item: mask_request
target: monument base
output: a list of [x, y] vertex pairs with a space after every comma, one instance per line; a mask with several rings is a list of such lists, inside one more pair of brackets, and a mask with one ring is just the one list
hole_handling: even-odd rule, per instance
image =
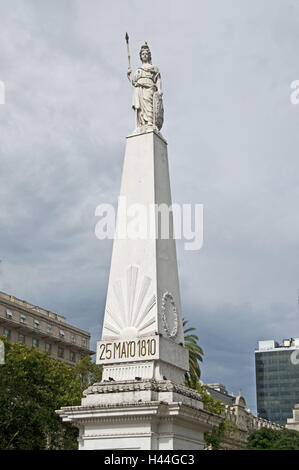
[[98, 449], [117, 450], [203, 450], [205, 445], [204, 438], [204, 433], [219, 425], [222, 419], [218, 416], [204, 410], [200, 395], [185, 386], [176, 384], [168, 380], [144, 379], [140, 381], [117, 381], [96, 383], [86, 390], [80, 406], [70, 407], [64, 407], [57, 411], [64, 422], [72, 422], [79, 430], [79, 450], [94, 450]]

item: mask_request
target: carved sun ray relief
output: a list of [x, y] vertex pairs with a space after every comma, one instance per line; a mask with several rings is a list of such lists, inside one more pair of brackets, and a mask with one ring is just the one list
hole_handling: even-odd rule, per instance
[[153, 281], [147, 276], [139, 276], [139, 266], [130, 265], [127, 270], [125, 278], [117, 280], [113, 286], [114, 298], [109, 300], [111, 304], [107, 304], [105, 314], [105, 319], [103, 331], [103, 338], [134, 337], [141, 335], [154, 333], [156, 321], [156, 314], [153, 308], [156, 304], [156, 295], [150, 292], [150, 287]]

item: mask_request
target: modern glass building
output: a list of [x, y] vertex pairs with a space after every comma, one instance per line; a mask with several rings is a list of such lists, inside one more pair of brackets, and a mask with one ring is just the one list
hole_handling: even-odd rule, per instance
[[283, 340], [282, 345], [273, 340], [258, 342], [258, 348], [255, 352], [256, 378], [257, 410], [260, 417], [281, 425], [285, 425], [288, 418], [292, 417], [292, 411], [295, 403], [299, 403], [299, 338], [294, 338]]

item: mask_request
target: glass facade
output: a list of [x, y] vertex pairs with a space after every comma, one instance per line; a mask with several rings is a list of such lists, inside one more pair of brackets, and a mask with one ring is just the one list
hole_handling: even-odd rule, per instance
[[299, 349], [290, 348], [288, 349], [280, 349], [268, 351], [255, 351], [256, 377], [257, 405], [258, 416], [281, 425], [285, 425], [288, 418], [292, 417], [292, 412], [294, 404], [299, 403], [299, 362], [297, 358], [299, 355]]

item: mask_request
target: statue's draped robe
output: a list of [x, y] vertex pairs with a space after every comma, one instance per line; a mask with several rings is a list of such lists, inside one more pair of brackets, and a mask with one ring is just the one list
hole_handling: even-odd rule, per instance
[[134, 75], [132, 82], [133, 88], [133, 101], [132, 106], [135, 111], [137, 111], [137, 125], [138, 127], [146, 125], [153, 125], [154, 121], [154, 109], [153, 104], [154, 93], [158, 90], [157, 81], [160, 80], [160, 75], [158, 67], [148, 64], [143, 64], [142, 67], [138, 68]]

